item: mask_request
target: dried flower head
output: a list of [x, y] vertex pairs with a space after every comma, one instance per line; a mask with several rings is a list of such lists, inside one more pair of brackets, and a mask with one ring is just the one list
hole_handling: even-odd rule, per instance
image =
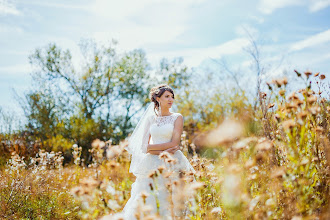
[[268, 108], [272, 108], [276, 105], [274, 103], [270, 103], [268, 106]]
[[271, 178], [282, 178], [283, 176], [284, 174], [285, 176], [285, 170], [282, 166], [281, 168], [274, 169], [276, 170], [272, 172]]
[[307, 71], [303, 73], [307, 76], [308, 79], [311, 74], [312, 76], [312, 72], [311, 71]]
[[284, 96], [286, 91], [283, 89], [279, 91], [279, 95], [282, 96]]
[[158, 167], [158, 171], [162, 174], [163, 172], [166, 168], [166, 167], [162, 165]]
[[170, 154], [171, 153], [166, 152], [168, 151], [163, 151], [160, 155], [159, 153], [159, 158], [162, 159], [166, 159], [172, 157]]
[[205, 145], [213, 147], [223, 144], [226, 144], [231, 143], [241, 137], [243, 133], [243, 128], [242, 124], [233, 120], [225, 120], [219, 127], [207, 134], [204, 143]]
[[317, 101], [317, 97], [315, 96], [311, 96], [307, 98], [307, 102], [311, 104]]
[[292, 119], [288, 119], [290, 120], [287, 120], [283, 122], [282, 121], [282, 125], [285, 130], [289, 130], [293, 129], [296, 125], [295, 121]]
[[300, 112], [298, 114], [298, 118], [304, 120], [307, 116], [307, 112], [305, 111]]
[[269, 140], [263, 140], [262, 142], [258, 143], [256, 147], [258, 151], [259, 150], [262, 151], [266, 151], [272, 149], [274, 146], [273, 142]]

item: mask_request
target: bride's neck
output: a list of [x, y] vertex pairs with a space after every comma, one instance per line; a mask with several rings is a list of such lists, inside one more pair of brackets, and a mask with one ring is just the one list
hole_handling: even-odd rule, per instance
[[169, 110], [170, 109], [162, 109], [161, 112], [161, 116], [167, 116], [171, 114]]

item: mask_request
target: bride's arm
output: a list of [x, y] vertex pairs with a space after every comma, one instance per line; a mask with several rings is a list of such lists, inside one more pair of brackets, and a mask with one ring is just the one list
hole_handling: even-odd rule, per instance
[[166, 143], [158, 144], [148, 144], [147, 151], [147, 152], [152, 153], [149, 151], [163, 151], [168, 149], [179, 145], [180, 144], [181, 136], [183, 129], [183, 118], [180, 114], [176, 120], [175, 120], [173, 133], [171, 141]]

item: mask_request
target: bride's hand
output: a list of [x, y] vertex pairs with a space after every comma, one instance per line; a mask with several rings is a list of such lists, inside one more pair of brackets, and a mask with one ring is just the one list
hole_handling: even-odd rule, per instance
[[170, 148], [166, 150], [165, 151], [169, 153], [174, 154], [176, 151], [180, 149], [180, 147], [179, 146], [175, 146], [175, 147]]

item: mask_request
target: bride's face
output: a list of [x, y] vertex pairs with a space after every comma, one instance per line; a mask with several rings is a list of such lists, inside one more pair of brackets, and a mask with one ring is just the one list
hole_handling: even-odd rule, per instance
[[171, 92], [167, 91], [165, 91], [162, 95], [161, 97], [157, 98], [158, 102], [162, 103], [161, 104], [161, 108], [171, 108], [174, 101], [174, 96]]

